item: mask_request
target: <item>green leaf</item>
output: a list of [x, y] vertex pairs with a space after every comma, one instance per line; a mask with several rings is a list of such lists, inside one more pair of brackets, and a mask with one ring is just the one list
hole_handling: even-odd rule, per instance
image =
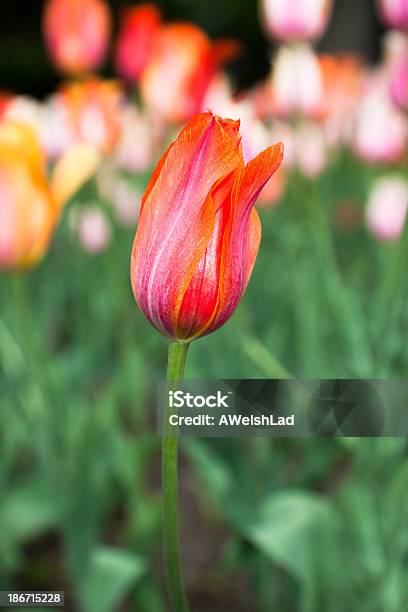
[[[275, 563], [286, 569], [291, 576], [298, 580], [302, 588], [300, 609], [309, 612], [327, 608], [329, 600], [333, 598], [337, 575], [336, 568], [341, 566], [334, 543], [335, 526], [329, 502], [322, 497], [301, 491], [287, 490], [273, 494], [262, 507], [259, 516], [247, 529], [247, 536], [252, 543]], [[340, 579], [336, 589], [341, 590]], [[332, 606], [333, 611], [338, 609]]]
[[135, 554], [124, 550], [101, 546], [94, 549], [91, 555], [90, 564], [82, 590], [82, 609], [87, 612], [110, 612], [117, 609], [120, 602], [134, 585], [143, 577], [147, 570], [146, 560]]
[[11, 490], [9, 494], [3, 499], [0, 513], [1, 533], [1, 537], [16, 542], [23, 543], [30, 539], [39, 535], [46, 530], [54, 526], [57, 521], [59, 513], [59, 504], [57, 498], [43, 482], [39, 479], [35, 478]]

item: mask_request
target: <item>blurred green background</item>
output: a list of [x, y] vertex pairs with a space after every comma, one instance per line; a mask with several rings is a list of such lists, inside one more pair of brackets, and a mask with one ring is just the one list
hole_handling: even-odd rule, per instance
[[[135, 305], [130, 289], [129, 259], [134, 230], [119, 227], [107, 202], [100, 202], [112, 222], [113, 238], [105, 251], [93, 257], [78, 247], [65, 214], [45, 261], [26, 275], [0, 275], [0, 589], [65, 590], [66, 610], [85, 612], [163, 612], [168, 609], [164, 592], [161, 557], [160, 442], [155, 433], [155, 384], [165, 371], [166, 343], [146, 322]], [[193, 612], [403, 612], [408, 609], [408, 464], [406, 439], [187, 439], [182, 442], [181, 485], [183, 552], [187, 588]], [[337, 207], [340, 201], [355, 201], [360, 212], [374, 172], [342, 153], [319, 180], [312, 183], [294, 173], [280, 207], [262, 212], [263, 244], [248, 291], [231, 322], [215, 334], [192, 344], [186, 374], [189, 378], [336, 377], [405, 377], [408, 367], [406, 254], [399, 243], [384, 246], [371, 238], [360, 224], [351, 229], [338, 222]], [[52, 91], [59, 81], [46, 60], [38, 27], [42, 2], [31, 1], [21, 6], [4, 1], [0, 10], [0, 84], [5, 88], [41, 96]], [[248, 85], [267, 74], [270, 47], [260, 30], [255, 1], [220, 0], [216, 2], [162, 1], [166, 15], [200, 23], [212, 36], [234, 35], [246, 40], [245, 59], [232, 68], [237, 84]], [[369, 59], [376, 58], [380, 28], [371, 1], [337, 1], [338, 17], [322, 44], [324, 48], [362, 49]], [[80, 202], [95, 197], [90, 185], [76, 198]], [[147, 175], [130, 179], [142, 190]], [[110, 2], [118, 10], [122, 2]]]

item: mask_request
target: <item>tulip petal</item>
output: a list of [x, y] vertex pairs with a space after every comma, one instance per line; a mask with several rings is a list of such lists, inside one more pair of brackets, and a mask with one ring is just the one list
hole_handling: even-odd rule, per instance
[[50, 180], [50, 190], [53, 198], [60, 210], [75, 193], [95, 172], [101, 160], [101, 156], [95, 147], [82, 143], [78, 143], [70, 148], [57, 162], [54, 168], [52, 176]]
[[248, 163], [237, 175], [231, 197], [232, 214], [224, 235], [222, 251], [219, 289], [217, 305], [212, 318], [205, 330], [201, 330], [200, 335], [211, 332], [218, 328], [231, 316], [247, 286], [255, 261], [259, 246], [261, 234], [261, 227], [258, 214], [253, 207], [258, 196], [264, 186], [279, 166], [283, 157], [283, 145], [279, 144], [267, 149]]
[[243, 162], [238, 133], [239, 122], [224, 121], [207, 112], [192, 118], [160, 163], [147, 190], [132, 253], [131, 271], [133, 290], [137, 301], [148, 319], [162, 332], [169, 335], [174, 334], [178, 313], [185, 292], [212, 236], [215, 220], [215, 210], [212, 192], [218, 181], [229, 174]]
[[217, 303], [219, 286], [219, 281], [223, 236], [231, 214], [230, 197], [233, 184], [238, 169], [218, 182], [211, 194], [215, 213], [213, 230], [211, 238], [189, 284], [183, 297], [177, 317], [177, 338], [190, 338], [204, 328], [212, 318]]

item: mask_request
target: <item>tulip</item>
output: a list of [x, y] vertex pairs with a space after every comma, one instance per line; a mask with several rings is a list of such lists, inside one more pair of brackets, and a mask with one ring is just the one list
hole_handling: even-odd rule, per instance
[[148, 61], [154, 47], [155, 43], [161, 24], [160, 12], [154, 4], [144, 4], [125, 10], [123, 14], [121, 28], [118, 38], [115, 61], [117, 73], [124, 78], [132, 82], [137, 80]]
[[111, 16], [108, 4], [103, 0], [48, 0], [45, 5], [43, 24], [43, 28], [46, 44], [50, 58], [58, 69], [65, 74], [75, 75], [93, 70], [99, 67], [104, 59], [108, 46], [111, 24]]
[[375, 237], [384, 241], [390, 241], [398, 239], [404, 228], [408, 205], [408, 184], [400, 177], [391, 175], [377, 179], [372, 188], [369, 198], [366, 214], [367, 223], [368, 227]]
[[91, 78], [82, 82], [67, 84], [59, 91], [57, 104], [60, 106], [61, 112], [65, 114], [68, 127], [71, 132], [71, 139], [75, 142], [81, 142], [89, 144], [97, 148], [104, 153], [111, 153], [115, 147], [120, 137], [122, 126], [122, 94], [119, 84], [115, 81], [107, 81]]
[[188, 341], [216, 330], [232, 315], [248, 283], [259, 247], [261, 229], [258, 215], [253, 206], [261, 190], [281, 163], [283, 152], [282, 144], [270, 147], [245, 165], [242, 155], [239, 132], [239, 122], [220, 118], [209, 113], [203, 113], [193, 117], [164, 155], [155, 170], [141, 202], [141, 210], [131, 258], [131, 280], [135, 299], [147, 319], [161, 332], [169, 338]]
[[381, 14], [387, 24], [391, 27], [403, 30], [408, 30], [408, 0], [379, 0], [379, 6]]
[[385, 67], [388, 73], [389, 83], [389, 89], [391, 98], [396, 107], [402, 110], [408, 110], [408, 36], [398, 31], [392, 31], [387, 34], [385, 44], [386, 50], [385, 63]]
[[120, 224], [126, 227], [135, 227], [137, 223], [138, 212], [138, 208], [141, 198], [141, 193], [138, 188], [125, 179], [119, 178], [115, 185], [112, 200], [113, 207], [116, 218]]
[[393, 105], [389, 97], [387, 89], [382, 78], [370, 85], [357, 107], [351, 122], [351, 128], [350, 141], [353, 152], [364, 161], [375, 163], [391, 163], [399, 161], [405, 152], [408, 134], [408, 128], [406, 119]]
[[107, 247], [111, 239], [111, 227], [105, 215], [97, 205], [89, 205], [85, 208], [77, 213], [74, 223], [74, 227], [77, 233], [79, 241], [84, 250], [91, 254], [97, 254], [103, 252]]
[[147, 106], [160, 118], [170, 122], [178, 122], [186, 120], [199, 111], [207, 89], [219, 66], [237, 53], [237, 45], [232, 41], [221, 41], [213, 45], [202, 30], [192, 24], [182, 23], [175, 23], [161, 28], [149, 61], [141, 74], [140, 83], [142, 96]]
[[3, 118], [8, 108], [14, 97], [13, 95], [5, 91], [0, 91], [0, 120]]
[[324, 33], [330, 16], [332, 5], [332, 0], [262, 0], [261, 6], [264, 26], [267, 32], [275, 39], [282, 41], [297, 41], [314, 40], [320, 37]]
[[45, 254], [60, 214], [63, 205], [73, 194], [94, 172], [99, 160], [94, 150], [84, 146], [75, 146], [57, 161], [49, 181], [46, 175], [46, 161], [34, 131], [28, 126], [10, 121], [0, 123], [0, 267], [7, 270], [24, 269], [37, 263]]
[[322, 126], [315, 122], [302, 122], [297, 128], [295, 132], [295, 152], [297, 165], [301, 173], [307, 177], [313, 179], [321, 175], [326, 167], [328, 154], [326, 140]]
[[147, 116], [137, 111], [136, 107], [132, 106], [123, 110], [122, 117], [122, 128], [116, 152], [115, 157], [119, 166], [127, 171], [139, 174], [146, 171], [152, 162], [154, 142], [154, 127]]
[[280, 47], [273, 68], [271, 83], [275, 112], [278, 116], [285, 117], [296, 114], [308, 117], [313, 117], [319, 114], [321, 110], [323, 97], [323, 78], [318, 59], [312, 48], [305, 44], [288, 47]]

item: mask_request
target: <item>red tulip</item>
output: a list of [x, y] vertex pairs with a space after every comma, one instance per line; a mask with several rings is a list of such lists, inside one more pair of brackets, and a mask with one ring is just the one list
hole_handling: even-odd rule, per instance
[[117, 71], [119, 75], [130, 81], [136, 81], [140, 75], [146, 64], [154, 47], [161, 23], [160, 14], [156, 6], [152, 4], [143, 4], [124, 11], [120, 30], [117, 45], [115, 62]]
[[99, 67], [104, 59], [108, 45], [111, 26], [111, 16], [108, 4], [103, 0], [47, 0], [45, 7], [43, 25], [44, 34], [47, 48], [51, 59], [55, 65], [61, 72], [73, 75], [93, 70]]
[[147, 319], [162, 333], [170, 338], [188, 341], [216, 330], [232, 315], [247, 286], [255, 261], [260, 241], [261, 229], [259, 217], [253, 206], [261, 190], [280, 165], [284, 147], [280, 144], [268, 148], [246, 165], [243, 160], [239, 130], [239, 122], [221, 118], [210, 113], [202, 113], [191, 118], [176, 140], [163, 156], [153, 174], [142, 200], [139, 222], [133, 247], [131, 263], [131, 280], [135, 299]]
[[196, 26], [186, 23], [175, 23], [162, 28], [157, 38], [155, 46], [145, 69], [141, 75], [141, 91], [146, 104], [158, 115], [166, 120], [177, 122], [186, 120], [199, 111], [207, 89], [213, 76], [221, 64], [237, 54], [238, 46], [235, 41], [227, 40], [212, 44], [203, 31]]

